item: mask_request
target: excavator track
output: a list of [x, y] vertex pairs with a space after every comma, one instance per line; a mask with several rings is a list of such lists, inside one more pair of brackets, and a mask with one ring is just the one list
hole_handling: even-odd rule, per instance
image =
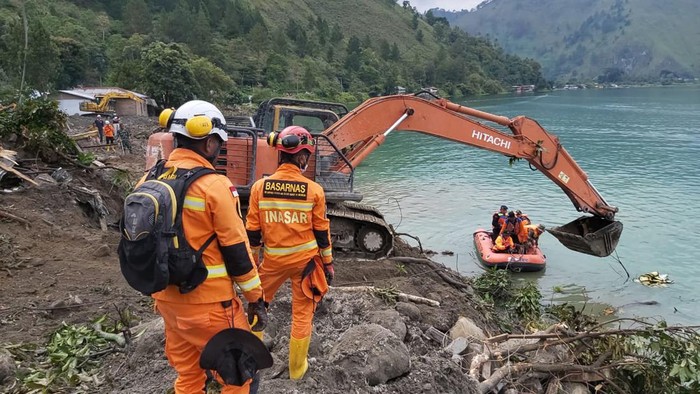
[[393, 247], [393, 231], [389, 224], [385, 221], [382, 214], [372, 206], [347, 201], [341, 203], [329, 204], [327, 208], [327, 215], [331, 222], [331, 235], [333, 239], [334, 254], [341, 257], [376, 259], [389, 255]]

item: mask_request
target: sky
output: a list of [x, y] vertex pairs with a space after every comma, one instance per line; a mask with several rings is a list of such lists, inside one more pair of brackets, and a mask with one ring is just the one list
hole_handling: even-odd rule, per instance
[[[419, 12], [424, 12], [432, 8], [442, 8], [448, 10], [455, 10], [470, 9], [474, 8], [484, 0], [409, 0], [412, 6], [416, 8]], [[402, 0], [397, 2], [401, 4]]]

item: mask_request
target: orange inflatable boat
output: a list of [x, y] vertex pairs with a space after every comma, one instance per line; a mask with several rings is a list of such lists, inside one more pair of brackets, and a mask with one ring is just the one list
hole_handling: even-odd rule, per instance
[[539, 271], [545, 268], [546, 264], [546, 257], [538, 247], [532, 247], [524, 254], [501, 252], [494, 252], [490, 249], [493, 247], [493, 242], [490, 236], [491, 232], [483, 229], [479, 229], [474, 232], [473, 236], [478, 258], [483, 265], [490, 267], [495, 267], [501, 269], [508, 269], [515, 272], [530, 272]]

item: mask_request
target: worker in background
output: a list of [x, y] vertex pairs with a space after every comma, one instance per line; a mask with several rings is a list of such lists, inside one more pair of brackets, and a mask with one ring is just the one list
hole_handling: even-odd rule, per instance
[[[165, 324], [165, 352], [170, 364], [177, 372], [178, 376], [174, 384], [175, 394], [203, 393], [207, 377], [204, 371], [199, 366], [200, 354], [210, 338], [221, 331], [232, 327], [250, 331], [249, 319], [254, 319], [258, 323], [252, 328], [262, 330], [268, 321], [260, 279], [250, 251], [241, 214], [238, 196], [235, 188], [226, 176], [217, 174], [207, 174], [196, 180], [188, 189], [183, 204], [182, 217], [185, 236], [191, 247], [196, 250], [200, 249], [213, 234], [217, 237], [203, 251], [202, 259], [208, 270], [207, 279], [193, 290], [182, 295], [177, 285], [170, 285], [163, 291], [153, 294], [156, 309], [163, 317]], [[213, 168], [213, 164], [227, 138], [224, 116], [215, 106], [205, 101], [193, 100], [182, 105], [175, 112], [169, 109], [162, 112], [158, 121], [175, 135], [176, 146], [165, 165], [166, 168], [190, 169], [197, 167]], [[221, 394], [257, 392], [256, 384], [251, 388], [252, 378], [241, 387], [224, 384]], [[248, 303], [248, 319], [234, 288], [234, 282], [240, 288]]]
[[315, 150], [315, 141], [307, 130], [299, 126], [290, 126], [278, 133], [271, 133], [267, 142], [279, 151], [279, 166], [275, 173], [254, 183], [251, 189], [246, 227], [253, 251], [263, 246], [263, 260], [259, 267], [260, 276], [265, 294], [265, 301], [271, 302], [278, 288], [287, 280], [291, 280], [292, 304], [292, 321], [289, 348], [289, 379], [297, 380], [302, 378], [308, 369], [307, 355], [312, 331], [312, 322], [317, 300], [302, 288], [303, 279], [312, 272], [318, 275], [322, 270], [325, 275], [326, 287], [332, 281], [334, 274], [329, 222], [326, 216], [326, 202], [323, 188], [303, 175]]
[[112, 119], [112, 124], [114, 128], [115, 133], [115, 137], [118, 137], [121, 130], [121, 125], [120, 118], [115, 114]]
[[500, 234], [502, 225], [505, 223], [508, 210], [508, 207], [505, 205], [501, 205], [500, 209], [492, 215], [492, 232], [491, 237], [495, 242], [496, 237]]
[[111, 125], [109, 121], [105, 121], [104, 130], [104, 134], [106, 142], [107, 148], [106, 146], [106, 151], [109, 151], [114, 149], [113, 145], [114, 139], [114, 130], [113, 125]]
[[501, 227], [501, 233], [508, 232], [514, 237], [514, 241], [518, 243], [522, 243], [527, 241], [527, 235], [524, 230], [521, 222], [517, 218], [513, 211], [509, 211], [505, 220], [505, 221]]
[[512, 233], [508, 231], [504, 231], [497, 237], [491, 251], [498, 252], [506, 252], [511, 253], [515, 251], [516, 247], [512, 237]]
[[124, 150], [129, 152], [130, 154], [134, 153], [132, 151], [132, 147], [130, 143], [130, 136], [129, 129], [124, 124], [120, 124], [120, 130], [118, 134], [118, 138]]
[[97, 116], [94, 122], [95, 127], [97, 128], [100, 145], [104, 143], [104, 132], [103, 130], [105, 123], [101, 116], [102, 115], [97, 115]]

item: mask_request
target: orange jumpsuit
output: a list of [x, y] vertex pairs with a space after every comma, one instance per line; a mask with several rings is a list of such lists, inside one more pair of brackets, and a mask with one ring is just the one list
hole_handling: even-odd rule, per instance
[[[212, 234], [216, 233], [217, 238], [203, 253], [203, 260], [209, 272], [206, 280], [192, 291], [181, 295], [177, 286], [171, 285], [162, 291], [154, 294], [155, 306], [165, 321], [165, 352], [170, 364], [179, 373], [174, 386], [176, 394], [202, 393], [205, 387], [206, 378], [205, 371], [199, 368], [200, 354], [209, 339], [221, 330], [232, 327], [251, 330], [242, 304], [234, 290], [234, 282], [239, 286], [248, 302], [256, 302], [264, 295], [247, 239], [240, 209], [238, 194], [228, 178], [222, 175], [209, 174], [195, 181], [188, 189], [183, 204], [183, 225], [188, 242], [195, 250], [199, 249]], [[166, 166], [188, 169], [201, 166], [213, 168], [209, 162], [194, 151], [179, 148], [172, 151]], [[243, 387], [223, 385], [221, 393], [249, 393], [250, 379]]]
[[[292, 299], [292, 322], [290, 344], [290, 378], [299, 379], [306, 370], [306, 354], [312, 331], [312, 321], [316, 303], [305, 296], [301, 288], [301, 274], [310, 260], [319, 255], [326, 264], [333, 261], [330, 237], [330, 225], [326, 215], [326, 204], [324, 191], [320, 185], [303, 176], [301, 170], [294, 164], [285, 163], [280, 165], [276, 172], [269, 177], [258, 180], [251, 189], [246, 225], [251, 245], [254, 250], [263, 246], [263, 261], [259, 268], [260, 277], [267, 302], [271, 302], [277, 290], [287, 279], [291, 279]], [[294, 355], [299, 355], [301, 365], [293, 365]]]

